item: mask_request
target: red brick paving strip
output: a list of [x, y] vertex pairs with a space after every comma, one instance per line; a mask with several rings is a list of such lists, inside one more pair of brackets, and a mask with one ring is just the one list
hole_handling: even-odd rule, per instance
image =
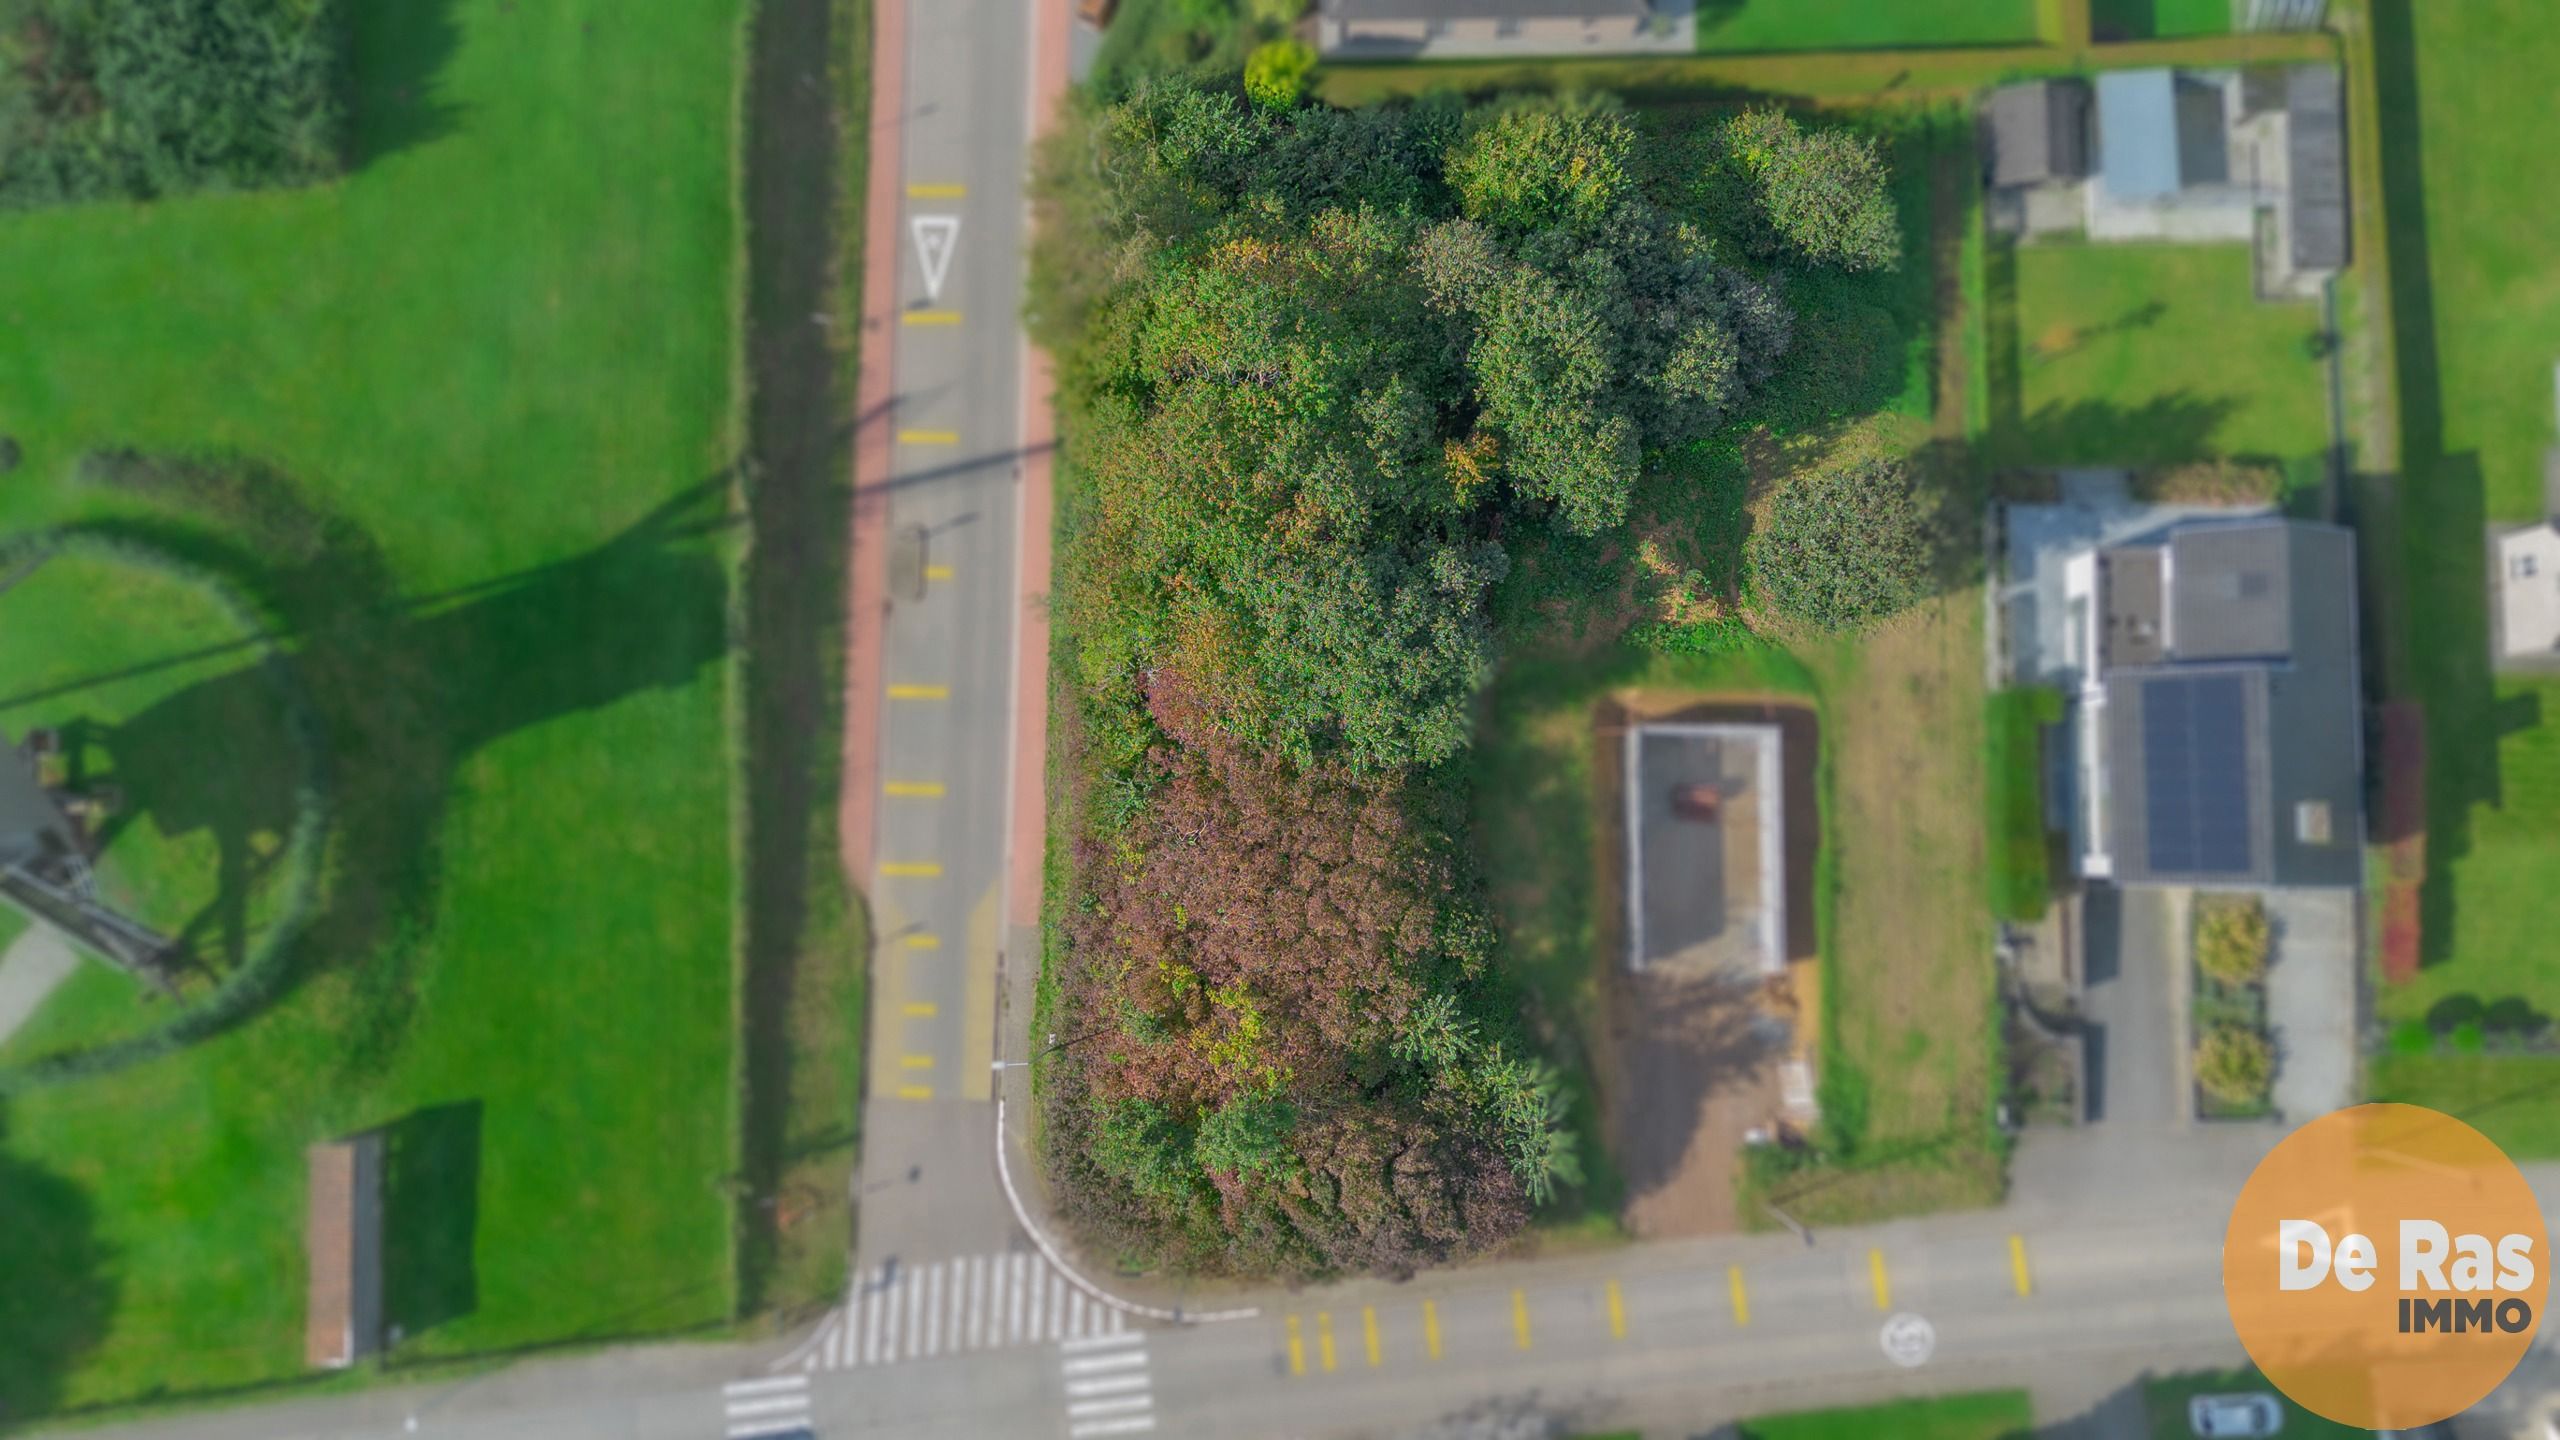
[[354, 1225], [356, 1158], [354, 1145], [342, 1142], [315, 1144], [307, 1150], [307, 1193], [306, 1244], [308, 1284], [306, 1310], [306, 1365], [316, 1369], [345, 1367], [354, 1359], [355, 1266]]
[[[1026, 345], [1021, 442], [1024, 455], [1019, 513], [1018, 601], [1008, 920], [1012, 925], [1036, 926], [1041, 913], [1045, 828], [1045, 776], [1049, 632], [1048, 613], [1053, 517], [1052, 468], [1055, 443], [1054, 366], [1046, 351]], [[1070, 26], [1063, 0], [1035, 0], [1031, 8], [1034, 35], [1030, 111], [1045, 134], [1067, 88]]]
[[845, 678], [843, 778], [839, 814], [840, 837], [847, 875], [858, 890], [868, 890], [874, 858], [887, 543], [886, 529], [893, 433], [894, 360], [902, 175], [905, 0], [875, 0], [873, 25], [862, 310], [854, 448], [847, 670]]

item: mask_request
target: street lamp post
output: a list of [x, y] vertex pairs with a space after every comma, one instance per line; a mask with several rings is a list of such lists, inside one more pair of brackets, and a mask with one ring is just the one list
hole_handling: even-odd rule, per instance
[[1010, 1069], [1023, 1068], [1027, 1069], [1040, 1059], [1109, 1033], [1106, 1028], [1093, 1030], [1060, 1043], [1054, 1031], [1048, 1034], [1046, 1046], [1025, 1059], [1017, 1061], [994, 1060], [991, 1066], [992, 1070], [999, 1073]]

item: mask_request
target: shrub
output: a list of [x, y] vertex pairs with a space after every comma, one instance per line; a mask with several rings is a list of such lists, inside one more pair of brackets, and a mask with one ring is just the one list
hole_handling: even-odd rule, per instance
[[2269, 955], [2270, 927], [2262, 903], [2256, 899], [2217, 898], [2198, 902], [2195, 947], [2197, 967], [2207, 978], [2227, 986], [2250, 986], [2261, 982]]
[[1988, 698], [1986, 776], [1990, 817], [1992, 906], [1997, 917], [2026, 924], [2042, 918], [2051, 895], [2050, 844], [2044, 815], [2042, 729], [2062, 720], [2063, 696], [2051, 687], [2021, 687], [1997, 692]]
[[1868, 460], [1792, 480], [1777, 491], [1764, 522], [1748, 541], [1751, 562], [1772, 602], [1785, 614], [1827, 630], [1853, 630], [1906, 608], [1923, 594], [1930, 577], [1933, 554], [1932, 522], [1905, 468], [1897, 461]]
[[112, 197], [147, 198], [199, 189], [235, 189], [314, 182], [340, 169], [343, 121], [338, 95], [341, 46], [339, 14], [333, 0], [0, 0], [0, 204], [29, 205]]
[[2423, 1056], [2433, 1052], [2435, 1045], [2435, 1034], [2423, 1021], [2414, 1019], [2400, 1022], [2391, 1029], [2388, 1046], [2394, 1054], [2405, 1057]]
[[2177, 503], [2219, 505], [2260, 505], [2276, 503], [2284, 489], [2284, 474], [2280, 467], [2262, 462], [2218, 458], [2142, 470], [2136, 473], [2131, 487], [2134, 497], [2148, 503]]
[[2263, 1034], [2237, 1025], [2223, 1025], [2208, 1032], [2197, 1048], [2195, 1070], [2197, 1082], [2211, 1097], [2230, 1105], [2247, 1105], [2264, 1100], [2272, 1077], [2273, 1061], [2271, 1046]]
[[1807, 130], [1782, 110], [1758, 107], [1728, 121], [1724, 133], [1727, 155], [1749, 181], [1760, 211], [1778, 240], [1806, 259], [1851, 270], [1890, 269], [1900, 260], [1899, 220], [1890, 192], [1890, 175], [1872, 139], [1837, 129]]
[[2458, 1055], [2479, 1055], [2485, 1047], [2485, 1034], [2480, 1022], [2467, 1021], [2451, 1029], [2449, 1037], [2452, 1048]]
[[1275, 29], [1284, 28], [1295, 23], [1306, 10], [1306, 0], [1247, 0], [1246, 11], [1250, 19], [1259, 26]]
[[1244, 93], [1257, 104], [1280, 111], [1292, 108], [1298, 101], [1306, 78], [1317, 61], [1313, 47], [1298, 38], [1286, 38], [1258, 46], [1248, 58], [1243, 77]]

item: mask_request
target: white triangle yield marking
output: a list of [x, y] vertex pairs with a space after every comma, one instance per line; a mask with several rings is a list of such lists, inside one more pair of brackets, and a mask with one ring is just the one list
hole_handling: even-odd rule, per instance
[[946, 281], [960, 226], [960, 216], [941, 214], [932, 215], [919, 214], [911, 218], [911, 233], [919, 258], [927, 299], [936, 301]]

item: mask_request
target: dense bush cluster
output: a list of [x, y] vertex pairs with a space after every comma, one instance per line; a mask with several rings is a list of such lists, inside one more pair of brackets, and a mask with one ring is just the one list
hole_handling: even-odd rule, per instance
[[342, 156], [341, 39], [337, 0], [0, 0], [0, 204], [21, 206], [105, 198], [148, 198], [198, 189], [235, 189], [311, 182], [337, 172]]
[[1637, 182], [1635, 124], [1609, 99], [1427, 100], [1358, 111], [1293, 105], [1266, 82], [1254, 95], [1153, 79], [1082, 117], [1044, 157], [1042, 238], [1033, 258], [1033, 325], [1062, 361], [1069, 486], [1057, 605], [1076, 696], [1082, 824], [1051, 1029], [1079, 1032], [1044, 1075], [1045, 1153], [1068, 1213], [1123, 1254], [1231, 1272], [1406, 1271], [1496, 1245], [1575, 1173], [1555, 1088], [1491, 973], [1491, 943], [1436, 768], [1461, 752], [1496, 653], [1487, 599], [1527, 539], [1598, 536], [1622, 527], [1650, 457], [1716, 435], [1782, 382], [1796, 326], [1779, 285], [1733, 238], [1770, 218], [1671, 213]]
[[1924, 593], [1933, 569], [1936, 546], [1933, 520], [1905, 466], [1898, 461], [1871, 458], [1792, 480], [1778, 490], [1764, 519], [1748, 541], [1753, 567], [1772, 602], [1786, 614], [1826, 630], [1852, 630], [1900, 611]]

